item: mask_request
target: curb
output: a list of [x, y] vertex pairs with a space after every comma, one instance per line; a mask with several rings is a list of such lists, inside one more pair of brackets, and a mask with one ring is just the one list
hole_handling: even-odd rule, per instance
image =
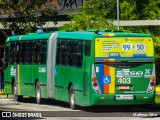
[[0, 99], [13, 99], [15, 97], [13, 95], [9, 95], [3, 94], [4, 95], [0, 95]]

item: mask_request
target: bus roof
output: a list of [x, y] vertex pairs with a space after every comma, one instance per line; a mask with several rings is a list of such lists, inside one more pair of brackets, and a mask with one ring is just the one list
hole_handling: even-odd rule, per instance
[[39, 40], [48, 39], [51, 33], [45, 33], [41, 34], [35, 33], [28, 33], [30, 34], [22, 35], [12, 36], [7, 39], [6, 43], [10, 41], [14, 41], [25, 40]]
[[152, 35], [150, 34], [143, 33], [139, 33], [125, 32], [98, 32], [98, 36], [96, 37], [152, 37]]
[[[58, 35], [57, 38], [69, 39], [84, 40], [94, 40], [95, 37], [151, 37], [151, 34], [139, 33], [126, 32], [116, 31], [57, 31]], [[7, 39], [6, 43], [10, 41], [14, 41], [25, 40], [45, 40], [49, 39], [50, 35], [54, 32], [49, 32], [51, 33], [31, 33], [24, 35], [22, 35], [12, 36]]]
[[73, 32], [69, 31], [71, 32], [60, 32], [58, 33], [58, 37], [56, 38], [70, 39], [84, 40], [94, 40], [95, 36], [95, 32], [80, 31], [71, 31]]
[[[68, 32], [60, 31], [59, 30], [57, 38], [70, 39], [85, 40], [93, 40], [95, 36], [95, 33], [94, 32], [78, 31], [74, 31], [70, 32], [72, 31]], [[25, 40], [39, 40], [48, 39], [53, 32], [49, 33], [31, 33], [24, 35], [22, 35], [12, 36], [7, 39], [6, 43], [10, 41], [14, 41]]]

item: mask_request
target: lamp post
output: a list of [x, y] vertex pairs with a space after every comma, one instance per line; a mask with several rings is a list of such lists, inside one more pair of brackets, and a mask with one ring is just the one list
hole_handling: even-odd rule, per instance
[[120, 23], [119, 18], [119, 0], [117, 0], [117, 29], [119, 30]]

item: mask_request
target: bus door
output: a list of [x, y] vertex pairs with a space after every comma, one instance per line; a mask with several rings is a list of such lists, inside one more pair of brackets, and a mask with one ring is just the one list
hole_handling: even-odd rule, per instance
[[47, 63], [47, 93], [49, 98], [55, 98], [54, 85], [54, 83], [55, 77], [54, 77], [56, 73], [55, 72], [55, 66], [56, 50], [56, 41], [57, 33], [52, 33], [49, 39], [48, 48], [48, 52], [47, 56], [48, 60]]

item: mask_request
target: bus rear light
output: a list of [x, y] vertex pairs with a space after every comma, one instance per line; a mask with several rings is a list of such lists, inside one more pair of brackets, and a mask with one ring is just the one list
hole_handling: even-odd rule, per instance
[[155, 81], [156, 79], [155, 75], [154, 77], [153, 75], [151, 78], [152, 81]]
[[94, 63], [92, 66], [92, 78], [91, 76], [92, 80], [92, 82], [91, 80], [93, 90], [97, 93], [101, 93], [101, 91], [97, 80], [95, 68]]
[[95, 77], [92, 78], [93, 81], [97, 81], [97, 78]]
[[93, 86], [95, 86], [95, 87], [99, 84], [97, 82], [93, 82]]
[[151, 83], [150, 81], [150, 85], [153, 86], [155, 85], [155, 82], [152, 81]]
[[153, 66], [152, 75], [150, 79], [150, 83], [149, 81], [148, 87], [146, 93], [150, 93], [154, 92], [155, 85], [156, 81], [155, 70], [155, 63]]
[[110, 37], [114, 36], [114, 34], [103, 34], [104, 37]]

